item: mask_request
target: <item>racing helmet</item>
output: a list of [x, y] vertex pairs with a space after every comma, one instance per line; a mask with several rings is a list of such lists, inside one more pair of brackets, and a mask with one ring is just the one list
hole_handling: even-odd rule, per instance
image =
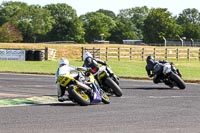
[[146, 61], [147, 64], [154, 64], [155, 61], [153, 57], [151, 56], [147, 56]]
[[59, 65], [69, 65], [69, 63], [68, 59], [66, 59], [62, 57], [61, 59], [60, 57]]
[[92, 54], [89, 52], [85, 52], [83, 55], [83, 60], [84, 60], [89, 57], [93, 58]]

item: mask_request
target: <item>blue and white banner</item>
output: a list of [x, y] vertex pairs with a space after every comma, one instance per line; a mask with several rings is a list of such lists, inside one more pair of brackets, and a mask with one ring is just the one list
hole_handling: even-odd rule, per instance
[[0, 60], [21, 60], [25, 61], [25, 50], [12, 50], [0, 49]]

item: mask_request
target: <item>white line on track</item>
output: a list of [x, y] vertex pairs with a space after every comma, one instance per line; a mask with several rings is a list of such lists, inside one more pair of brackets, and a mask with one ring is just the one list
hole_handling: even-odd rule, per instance
[[123, 99], [136, 98], [145, 98], [158, 99], [163, 99], [176, 98], [200, 98], [199, 96], [121, 96], [123, 97], [119, 97]]
[[148, 96], [148, 98], [160, 99], [164, 99], [167, 98], [165, 99], [172, 98], [200, 98], [199, 96]]

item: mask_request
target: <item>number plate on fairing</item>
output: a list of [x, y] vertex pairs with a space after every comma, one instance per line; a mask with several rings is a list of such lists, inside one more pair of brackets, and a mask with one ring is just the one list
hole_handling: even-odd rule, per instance
[[57, 80], [61, 86], [65, 87], [70, 83], [68, 82], [72, 81], [73, 77], [70, 75], [61, 75], [63, 76], [59, 76]]

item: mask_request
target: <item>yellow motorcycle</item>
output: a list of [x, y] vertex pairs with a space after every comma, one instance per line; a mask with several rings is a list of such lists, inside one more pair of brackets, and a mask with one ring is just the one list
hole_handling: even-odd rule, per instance
[[108, 104], [110, 103], [110, 99], [107, 95], [100, 87], [98, 83], [95, 79], [93, 75], [85, 68], [79, 67], [81, 68], [77, 68], [77, 72], [75, 74], [65, 75], [59, 76], [57, 80], [62, 87], [66, 87], [66, 89], [68, 92], [68, 96], [70, 100], [82, 106], [86, 106], [92, 103], [98, 103], [103, 102], [104, 104]]

